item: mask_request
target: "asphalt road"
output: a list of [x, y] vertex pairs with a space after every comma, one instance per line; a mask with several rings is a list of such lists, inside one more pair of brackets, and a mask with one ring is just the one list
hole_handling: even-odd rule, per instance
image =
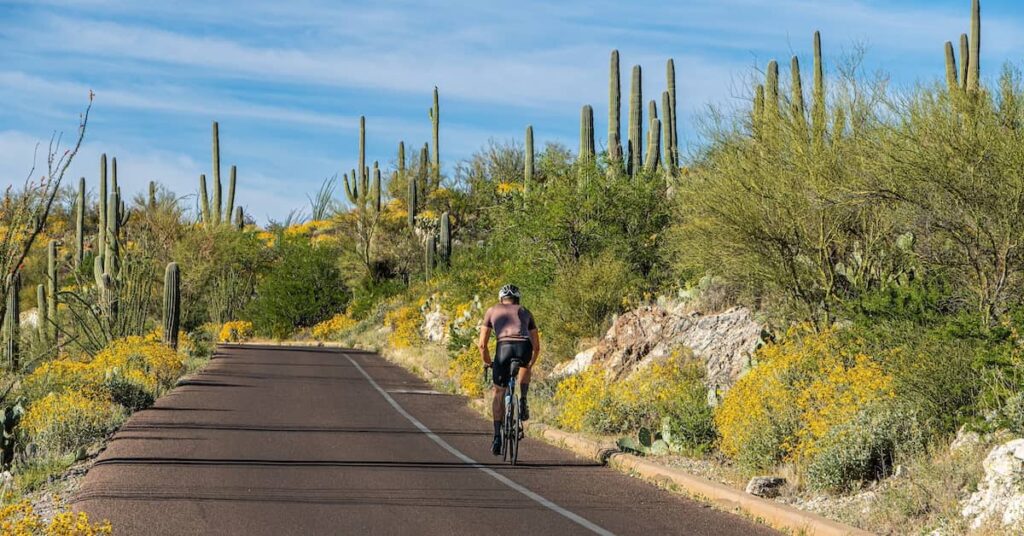
[[551, 535], [588, 533], [722, 535], [776, 534], [762, 525], [693, 502], [531, 438], [521, 444], [520, 466], [508, 467], [490, 454], [491, 423], [471, 411], [460, 397], [434, 394], [426, 383], [373, 354], [317, 348], [223, 347], [203, 370], [160, 399], [153, 408], [136, 413], [113, 438], [86, 477], [73, 505], [96, 519], [110, 519], [116, 534], [158, 535], [211, 534], [506, 534]]

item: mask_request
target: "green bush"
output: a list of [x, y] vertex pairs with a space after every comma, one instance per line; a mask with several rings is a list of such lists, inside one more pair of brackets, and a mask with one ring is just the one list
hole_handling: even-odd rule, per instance
[[297, 328], [310, 327], [345, 309], [351, 297], [350, 292], [342, 280], [335, 253], [330, 247], [313, 245], [303, 237], [283, 237], [275, 249], [277, 257], [271, 268], [260, 280], [256, 290], [256, 298], [246, 307], [242, 316], [252, 322], [257, 334], [278, 338], [285, 338]]
[[821, 442], [806, 469], [807, 481], [813, 489], [835, 492], [849, 491], [862, 483], [887, 476], [893, 470], [895, 457], [900, 453], [917, 451], [924, 446], [924, 435], [912, 410], [896, 405], [879, 403], [862, 409], [853, 420], [832, 429]]

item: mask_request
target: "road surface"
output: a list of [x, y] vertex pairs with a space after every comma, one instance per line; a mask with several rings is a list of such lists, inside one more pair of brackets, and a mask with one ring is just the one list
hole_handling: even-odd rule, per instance
[[208, 534], [226, 535], [349, 534], [641, 534], [742, 535], [777, 534], [768, 528], [683, 498], [528, 437], [521, 445], [520, 466], [508, 467], [490, 455], [491, 423], [467, 408], [463, 398], [433, 393], [425, 382], [374, 354], [322, 348], [268, 347], [222, 347], [208, 365], [146, 410], [137, 413], [118, 431], [85, 478], [73, 505], [96, 519], [110, 519], [117, 534], [159, 535]]

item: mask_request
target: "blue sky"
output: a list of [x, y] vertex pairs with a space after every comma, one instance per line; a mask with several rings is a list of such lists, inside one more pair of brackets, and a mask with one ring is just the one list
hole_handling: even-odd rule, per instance
[[[737, 103], [753, 70], [774, 57], [784, 61], [798, 53], [808, 67], [812, 32], [821, 29], [828, 65], [860, 44], [867, 45], [867, 68], [886, 70], [896, 86], [905, 87], [943, 75], [943, 43], [968, 30], [969, 0], [897, 1], [867, 0], [766, 0], [622, 1], [588, 0], [493, 2], [463, 0], [443, 2], [256, 1], [0, 0], [0, 184], [21, 183], [31, 165], [34, 143], [48, 140], [53, 130], [73, 131], [90, 89], [97, 94], [84, 148], [71, 172], [95, 185], [100, 152], [118, 156], [121, 182], [130, 193], [142, 191], [149, 180], [160, 180], [180, 195], [195, 194], [198, 175], [210, 169], [210, 121], [220, 121], [222, 163], [239, 165], [239, 199], [260, 222], [307, 205], [306, 197], [324, 178], [355, 166], [359, 115], [367, 115], [368, 158], [390, 168], [399, 139], [416, 148], [430, 137], [428, 109], [434, 84], [441, 88], [442, 162], [447, 170], [490, 140], [522, 140], [525, 125], [533, 124], [538, 142], [558, 141], [575, 148], [580, 105], [593, 104], [601, 146], [606, 128], [608, 55], [612, 48], [620, 49], [625, 93], [631, 64], [643, 64], [645, 99], [661, 94], [667, 57], [676, 61], [684, 142], [695, 143], [694, 122], [707, 105]], [[983, 76], [994, 77], [1003, 61], [1019, 62], [1024, 48], [1024, 13], [1015, 0], [983, 0]]]

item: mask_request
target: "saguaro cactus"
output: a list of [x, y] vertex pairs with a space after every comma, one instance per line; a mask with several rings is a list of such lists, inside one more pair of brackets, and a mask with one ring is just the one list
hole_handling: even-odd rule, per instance
[[677, 109], [676, 75], [673, 59], [669, 58], [666, 63], [666, 70], [668, 101], [668, 105], [663, 105], [665, 118], [667, 123], [666, 134], [663, 141], [667, 146], [666, 157], [667, 163], [673, 174], [678, 169], [680, 160], [678, 148]]
[[451, 228], [450, 213], [446, 211], [442, 213], [440, 221], [440, 255], [443, 266], [450, 268], [452, 251]]
[[408, 183], [407, 203], [408, 207], [408, 224], [411, 230], [415, 228], [415, 222], [417, 214], [418, 194], [418, 187], [417, 182], [414, 178], [410, 177]]
[[220, 223], [222, 218], [221, 179], [220, 153], [219, 140], [219, 124], [215, 120], [212, 124], [212, 142], [213, 192], [212, 221], [206, 222], [215, 225]]
[[592, 162], [595, 154], [594, 128], [593, 123], [594, 119], [592, 106], [588, 105], [584, 105], [581, 110], [580, 125], [580, 135], [578, 159], [582, 162]]
[[431, 176], [436, 185], [440, 182], [440, 169], [439, 146], [439, 98], [438, 89], [435, 85], [433, 92], [433, 104], [429, 114], [432, 124], [432, 140], [433, 148], [431, 171]]
[[166, 266], [165, 272], [163, 306], [163, 341], [170, 347], [176, 350], [178, 346], [178, 335], [180, 323], [180, 277], [179, 268], [176, 263], [172, 262]]
[[20, 305], [19, 298], [21, 283], [20, 273], [16, 272], [7, 276], [7, 296], [3, 328], [3, 339], [5, 347], [5, 355], [12, 370], [17, 370], [19, 365], [20, 343]]
[[46, 290], [47, 288], [47, 310], [50, 323], [48, 330], [50, 340], [56, 342], [58, 337], [58, 303], [57, 294], [59, 290], [57, 266], [57, 240], [50, 240], [48, 244]]
[[662, 164], [668, 174], [674, 174], [678, 166], [675, 160], [674, 150], [671, 141], [673, 137], [672, 130], [673, 113], [671, 103], [671, 98], [668, 91], [662, 92], [662, 106], [664, 110], [665, 119], [662, 122], [662, 129], [663, 149]]
[[117, 193], [111, 193], [108, 205], [107, 230], [107, 241], [105, 250], [104, 267], [104, 273], [116, 278], [119, 273], [120, 253], [119, 241], [120, 227], [121, 220], [118, 216], [119, 199]]
[[211, 215], [209, 199], [208, 195], [206, 178], [205, 174], [201, 174], [199, 180], [199, 192], [200, 200], [199, 198], [201, 217], [204, 224], [209, 225], [211, 221]]
[[961, 89], [966, 91], [968, 84], [969, 73], [971, 66], [972, 59], [970, 42], [967, 34], [961, 34], [960, 39], [960, 57], [961, 61], [960, 68], [960, 79]]
[[753, 105], [753, 109], [751, 121], [753, 136], [758, 136], [761, 131], [764, 118], [765, 98], [764, 84], [758, 84], [755, 88], [755, 92]]
[[645, 172], [652, 173], [658, 169], [661, 150], [661, 121], [656, 117], [652, 117], [650, 126], [647, 152], [645, 164]]
[[608, 154], [609, 160], [621, 166], [622, 157], [621, 136], [621, 97], [619, 55], [618, 50], [612, 50], [610, 62], [609, 89], [608, 132]]
[[37, 338], [41, 345], [45, 347], [49, 345], [48, 338], [48, 326], [49, 322], [47, 312], [47, 308], [45, 290], [45, 285], [39, 283], [36, 288], [37, 308]]
[[358, 146], [358, 180], [355, 174], [353, 174], [353, 181], [362, 184], [369, 179], [368, 178], [365, 173], [366, 165], [365, 137], [366, 127], [365, 116], [360, 116]]
[[373, 168], [373, 186], [371, 196], [372, 194], [374, 209], [376, 212], [380, 212], [382, 208], [382, 197], [381, 174], [377, 161], [374, 161]]
[[967, 75], [967, 90], [971, 92], [977, 91], [980, 86], [980, 49], [981, 43], [980, 0], [973, 0], [972, 4], [970, 46], [970, 54], [969, 69]]
[[826, 99], [820, 31], [814, 33], [813, 47], [814, 51], [812, 109], [811, 109], [813, 137], [816, 143], [820, 145], [824, 143], [826, 128], [827, 115], [826, 108]]
[[76, 238], [75, 263], [76, 269], [80, 268], [84, 258], [84, 233], [86, 209], [86, 182], [84, 177], [80, 177], [79, 186], [76, 202]]
[[234, 224], [237, 230], [242, 231], [244, 228], [245, 223], [243, 209], [241, 206], [235, 208]]
[[224, 215], [224, 222], [227, 224], [234, 211], [235, 195], [237, 176], [237, 168], [235, 164], [230, 167], [229, 178], [229, 182], [226, 206], [226, 209]]
[[959, 84], [956, 60], [953, 43], [948, 40], [945, 44], [945, 59], [947, 86], [951, 94], [957, 92], [960, 88]]
[[425, 263], [425, 277], [428, 281], [431, 279], [433, 270], [435, 263], [436, 239], [434, 235], [430, 235], [425, 242], [425, 255], [424, 259]]
[[778, 64], [774, 59], [768, 62], [767, 70], [765, 96], [765, 108], [766, 120], [772, 123], [777, 120], [780, 114], [779, 101], [779, 75]]
[[791, 60], [791, 114], [798, 128], [803, 131], [806, 127], [805, 105], [802, 86], [802, 79], [800, 71], [799, 60], [797, 56], [793, 56]]
[[96, 255], [102, 255], [105, 250], [106, 234], [107, 198], [107, 158], [106, 154], [102, 154], [100, 160], [100, 171], [98, 187], [98, 228], [96, 244]]
[[524, 193], [528, 192], [534, 180], [535, 167], [534, 158], [534, 141], [532, 124], [526, 127], [525, 142], [525, 153], [524, 176]]
[[397, 159], [397, 169], [398, 177], [404, 177], [406, 169], [406, 158], [404, 141], [400, 141], [398, 146]]
[[627, 172], [632, 176], [639, 172], [643, 162], [643, 155], [642, 138], [643, 134], [642, 123], [642, 73], [640, 65], [634, 65], [632, 71], [629, 117], [628, 146], [628, 167]]

